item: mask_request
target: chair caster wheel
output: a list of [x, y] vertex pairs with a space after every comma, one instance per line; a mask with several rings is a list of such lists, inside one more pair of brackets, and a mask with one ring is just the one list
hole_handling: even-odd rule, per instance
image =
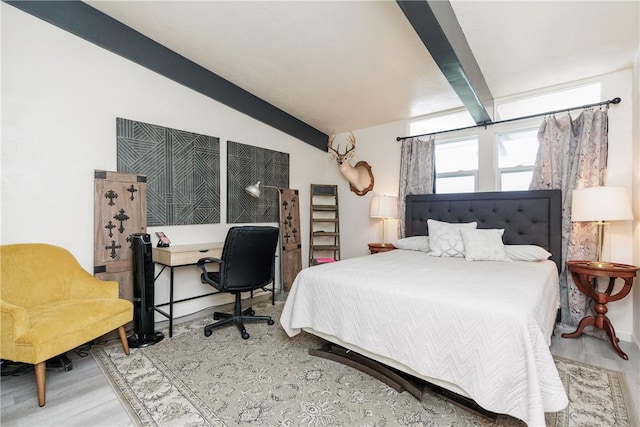
[[275, 323], [274, 320], [271, 319], [267, 321], [268, 326], [269, 325], [273, 325]]
[[205, 338], [206, 337], [208, 337], [212, 335], [212, 331], [209, 329], [205, 328], [204, 331]]
[[248, 313], [249, 316], [255, 316], [255, 312], [254, 310], [250, 310]]
[[216, 313], [214, 313], [213, 318], [213, 320], [219, 320], [219, 315]]
[[242, 334], [242, 338], [245, 339], [245, 340], [250, 338], [250, 335], [245, 331], [243, 331]]

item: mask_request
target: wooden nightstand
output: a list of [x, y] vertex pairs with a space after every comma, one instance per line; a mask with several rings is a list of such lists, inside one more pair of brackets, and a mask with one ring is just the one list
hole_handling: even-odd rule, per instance
[[[614, 328], [606, 314], [608, 310], [606, 304], [623, 298], [630, 292], [634, 279], [639, 268], [631, 265], [615, 263], [603, 267], [595, 266], [588, 261], [567, 261], [567, 266], [575, 283], [581, 292], [590, 297], [595, 303], [596, 316], [586, 316], [580, 322], [575, 332], [562, 334], [562, 338], [575, 338], [582, 334], [585, 327], [591, 325], [597, 328], [605, 330], [615, 350], [621, 358], [628, 360], [628, 356], [619, 347]], [[605, 277], [609, 279], [608, 287], [603, 293], [598, 290], [597, 281], [598, 277]], [[622, 279], [624, 282], [623, 286], [617, 293], [612, 295], [616, 279]]]
[[390, 243], [369, 243], [368, 246], [371, 254], [390, 251], [396, 249], [394, 245]]

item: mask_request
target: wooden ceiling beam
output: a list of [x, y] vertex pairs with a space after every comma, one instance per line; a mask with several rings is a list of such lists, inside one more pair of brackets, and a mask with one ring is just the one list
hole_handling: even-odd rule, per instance
[[397, 0], [397, 3], [448, 81], [463, 103], [465, 107], [477, 124], [491, 122], [494, 100], [457, 19], [449, 1], [437, 0]]

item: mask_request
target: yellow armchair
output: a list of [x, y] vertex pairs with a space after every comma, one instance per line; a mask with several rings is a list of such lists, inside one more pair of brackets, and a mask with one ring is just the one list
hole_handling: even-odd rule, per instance
[[63, 353], [109, 332], [117, 329], [125, 354], [130, 354], [124, 325], [133, 319], [133, 306], [131, 302], [118, 298], [118, 282], [98, 280], [83, 269], [71, 253], [58, 246], [35, 244], [16, 244], [0, 246], [0, 302], [1, 324], [0, 359], [34, 364], [39, 406], [45, 406], [45, 382], [46, 360]]

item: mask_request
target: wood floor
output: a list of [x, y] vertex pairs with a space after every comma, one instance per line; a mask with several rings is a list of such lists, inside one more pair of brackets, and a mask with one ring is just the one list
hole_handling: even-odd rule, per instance
[[[73, 360], [73, 369], [67, 372], [47, 370], [47, 402], [45, 407], [38, 408], [33, 372], [20, 376], [3, 376], [1, 382], [1, 406], [0, 423], [3, 427], [14, 426], [83, 426], [131, 426], [135, 425], [95, 361], [91, 356], [81, 357], [70, 351], [66, 354]], [[622, 360], [611, 348], [609, 343], [584, 335], [576, 339], [564, 339], [556, 335], [552, 340], [551, 352], [555, 355], [609, 369], [625, 372], [635, 407], [636, 414], [640, 414], [640, 351], [634, 344], [627, 342], [620, 342], [622, 349], [629, 355], [629, 361]], [[210, 314], [201, 312], [199, 316]]]

